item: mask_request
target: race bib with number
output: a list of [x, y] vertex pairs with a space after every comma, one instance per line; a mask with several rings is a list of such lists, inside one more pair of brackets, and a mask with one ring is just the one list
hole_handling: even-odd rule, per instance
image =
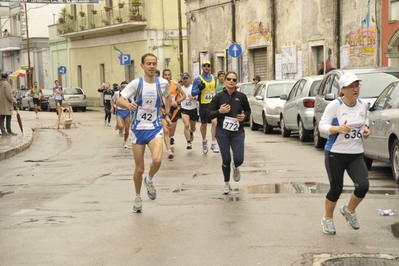
[[239, 121], [237, 118], [229, 117], [226, 116], [224, 119], [223, 124], [223, 129], [231, 131], [238, 131], [240, 126]]
[[214, 92], [206, 92], [204, 95], [204, 99], [206, 100], [210, 100], [208, 101], [212, 100], [213, 96], [214, 98]]
[[137, 113], [137, 119], [141, 122], [146, 123], [150, 123], [154, 122], [157, 118], [157, 113], [155, 108], [147, 108], [139, 107]]
[[104, 95], [104, 100], [111, 100], [112, 96], [108, 94]]

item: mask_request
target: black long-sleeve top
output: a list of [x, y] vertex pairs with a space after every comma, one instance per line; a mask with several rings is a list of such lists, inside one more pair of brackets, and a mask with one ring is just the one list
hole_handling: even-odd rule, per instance
[[[244, 93], [238, 91], [234, 91], [230, 96], [226, 89], [222, 89], [224, 90], [216, 94], [213, 98], [211, 102], [208, 107], [207, 112], [208, 117], [212, 119], [217, 118], [217, 126], [223, 128], [223, 123], [225, 116], [236, 118], [238, 114], [242, 113], [243, 110], [245, 114], [245, 118], [249, 118], [251, 111], [247, 97]], [[219, 113], [219, 109], [222, 104], [229, 104], [231, 107], [229, 113], [223, 114]], [[242, 121], [238, 130], [242, 130], [244, 126]]]

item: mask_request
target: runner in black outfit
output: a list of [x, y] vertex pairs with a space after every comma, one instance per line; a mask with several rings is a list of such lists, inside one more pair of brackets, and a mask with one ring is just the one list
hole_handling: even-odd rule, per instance
[[104, 126], [105, 126], [111, 127], [111, 123], [110, 125], [111, 119], [111, 114], [113, 113], [114, 109], [112, 98], [114, 94], [114, 91], [110, 89], [110, 83], [108, 82], [106, 82], [102, 84], [102, 85], [98, 90], [99, 93], [100, 91], [103, 95], [103, 98], [105, 115]]
[[231, 190], [231, 187], [229, 182], [231, 169], [230, 166], [231, 160], [230, 147], [233, 153], [233, 178], [237, 183], [240, 179], [240, 172], [238, 168], [244, 161], [244, 143], [245, 135], [243, 123], [244, 119], [249, 117], [251, 112], [249, 104], [246, 95], [236, 90], [237, 78], [237, 74], [234, 72], [228, 72], [226, 75], [226, 87], [219, 93], [214, 96], [207, 110], [208, 117], [211, 119], [217, 118], [216, 136], [222, 158], [222, 171], [224, 176], [225, 186], [223, 190], [223, 194], [230, 194]]

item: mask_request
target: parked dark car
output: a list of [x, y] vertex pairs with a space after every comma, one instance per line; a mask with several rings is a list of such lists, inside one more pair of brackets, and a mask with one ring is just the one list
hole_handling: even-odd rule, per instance
[[360, 82], [361, 86], [359, 98], [367, 102], [372, 106], [374, 102], [383, 90], [391, 83], [399, 80], [399, 67], [376, 67], [374, 68], [352, 68], [336, 69], [329, 72], [324, 76], [317, 94], [315, 98], [314, 117], [314, 130], [313, 134], [314, 144], [315, 148], [322, 148], [325, 144], [328, 136], [320, 134], [318, 127], [319, 122], [326, 107], [331, 101], [337, 98], [340, 90], [337, 82], [344, 73], [351, 72], [355, 74], [361, 80]]
[[395, 182], [399, 184], [399, 81], [392, 83], [383, 91], [369, 110], [368, 118], [369, 122], [370, 134], [368, 138], [364, 140], [365, 160], [368, 168], [371, 168], [373, 160], [385, 162], [391, 164], [393, 178], [395, 179]]

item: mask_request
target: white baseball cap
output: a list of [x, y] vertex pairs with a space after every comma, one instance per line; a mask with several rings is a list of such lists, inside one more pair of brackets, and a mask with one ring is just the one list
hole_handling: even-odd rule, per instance
[[338, 82], [339, 84], [340, 89], [342, 89], [344, 87], [348, 86], [354, 82], [357, 81], [361, 81], [354, 73], [348, 72], [344, 74], [340, 77], [340, 78]]

